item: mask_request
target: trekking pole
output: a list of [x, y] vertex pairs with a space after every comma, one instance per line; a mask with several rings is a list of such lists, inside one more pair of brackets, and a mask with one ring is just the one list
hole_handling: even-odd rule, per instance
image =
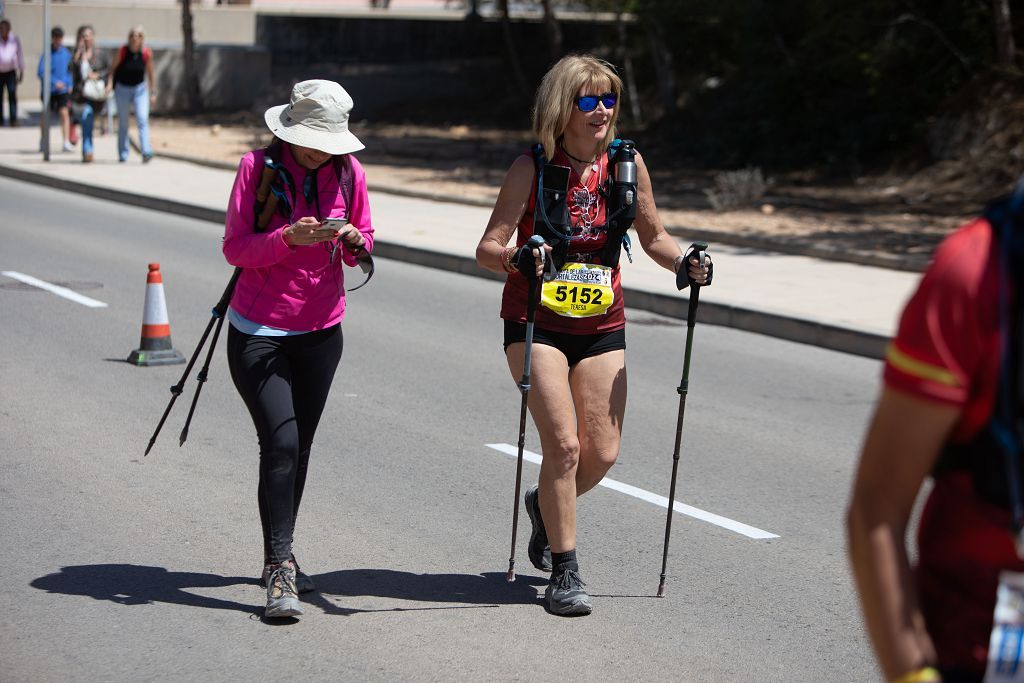
[[[183, 392], [184, 385], [195, 363], [205, 344], [210, 332], [217, 322], [217, 328], [203, 368], [200, 373], [200, 383], [205, 382], [210, 360], [220, 332], [227, 306], [241, 272], [241, 268], [236, 268], [220, 300], [212, 311], [212, 315], [178, 383], [170, 388], [172, 396], [155, 430], [148, 443], [144, 456], [151, 451], [164, 424], [176, 400]], [[199, 388], [190, 408], [189, 417], [184, 430], [179, 438], [181, 446], [187, 436], [188, 424], [194, 412], [198, 398]]]
[[[673, 512], [683, 424], [688, 385], [688, 379], [694, 329], [699, 298], [700, 285], [688, 280], [689, 257], [687, 256], [681, 265], [677, 277], [677, 287], [680, 291], [688, 285], [692, 284], [688, 305], [687, 324], [683, 369], [681, 382], [677, 390], [680, 397], [679, 403], [671, 477], [669, 500], [664, 539], [663, 559], [657, 597], [664, 597], [669, 544]], [[705, 253], [709, 245], [704, 242], [693, 242], [690, 253], [696, 253], [701, 267], [705, 265]]]
[[[524, 350], [524, 366], [519, 388], [522, 395], [519, 426], [518, 450], [514, 499], [510, 557], [507, 578], [508, 582], [515, 582], [514, 566], [519, 507], [519, 501], [525, 439], [528, 393], [531, 387], [530, 382], [534, 323], [540, 287], [540, 278], [534, 274], [528, 275], [529, 285], [526, 316], [526, 326]], [[544, 250], [545, 240], [540, 235], [533, 235], [525, 245], [531, 250], [538, 249], [543, 264], [546, 255]]]

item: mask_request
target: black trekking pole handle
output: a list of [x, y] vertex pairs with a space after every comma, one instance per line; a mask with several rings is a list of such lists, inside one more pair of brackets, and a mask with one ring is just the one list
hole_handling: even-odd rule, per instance
[[[695, 282], [687, 281], [692, 285], [688, 305], [687, 328], [685, 343], [683, 371], [681, 381], [677, 390], [679, 401], [668, 505], [664, 537], [663, 558], [657, 597], [664, 597], [667, 571], [668, 550], [670, 538], [681, 444], [681, 439], [684, 420], [686, 399], [688, 392], [689, 372], [695, 323], [701, 285]], [[690, 253], [696, 253], [701, 267], [705, 267], [708, 244], [704, 242], [693, 242]], [[677, 287], [680, 280], [679, 274], [689, 267], [689, 259], [685, 257], [677, 275]], [[683, 273], [687, 279], [689, 273]]]
[[[529, 282], [526, 316], [526, 329], [524, 342], [524, 363], [523, 372], [519, 385], [521, 397], [516, 476], [513, 505], [513, 516], [509, 565], [506, 578], [508, 582], [515, 582], [514, 566], [519, 510], [519, 499], [521, 488], [522, 467], [525, 445], [525, 433], [532, 362], [532, 348], [535, 316], [540, 294], [540, 278], [534, 273], [525, 274]], [[544, 249], [545, 241], [541, 236], [533, 235], [526, 245], [531, 251], [537, 248], [542, 264], [547, 256]]]

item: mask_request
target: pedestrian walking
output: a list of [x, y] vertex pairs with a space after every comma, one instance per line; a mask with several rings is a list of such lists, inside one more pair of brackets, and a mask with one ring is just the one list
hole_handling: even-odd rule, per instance
[[[315, 590], [312, 580], [298, 568], [292, 546], [296, 518], [306, 482], [311, 446], [343, 349], [342, 321], [347, 307], [342, 263], [356, 265], [355, 253], [373, 250], [373, 233], [364, 170], [352, 154], [365, 147], [347, 128], [353, 100], [337, 82], [311, 79], [294, 85], [289, 104], [268, 108], [264, 118], [276, 141], [266, 149], [247, 153], [241, 160], [228, 205], [223, 252], [228, 262], [242, 269], [228, 308], [228, 360], [232, 378], [252, 417], [258, 437], [260, 454], [258, 504], [263, 533], [263, 582], [267, 586], [266, 617], [298, 616], [303, 613], [296, 593]], [[257, 231], [257, 193], [265, 172], [274, 178], [273, 195], [281, 198], [264, 231]]]
[[[49, 110], [59, 116], [62, 136], [62, 147], [65, 152], [73, 151], [71, 140], [69, 104], [72, 86], [71, 62], [72, 54], [63, 44], [64, 31], [60, 26], [56, 26], [51, 29], [50, 64], [50, 87]], [[41, 55], [39, 62], [37, 74], [42, 84], [44, 76], [45, 55]], [[49, 132], [42, 125], [41, 119], [41, 136], [46, 137]], [[43, 151], [43, 141], [41, 138], [40, 151]], [[41, 91], [41, 98], [44, 99]]]
[[[576, 549], [576, 499], [597, 485], [618, 457], [626, 397], [624, 307], [618, 262], [621, 240], [628, 225], [616, 222], [628, 199], [635, 212], [635, 229], [645, 253], [673, 274], [687, 261], [676, 242], [665, 231], [656, 212], [649, 173], [641, 157], [629, 150], [633, 187], [619, 206], [609, 206], [614, 195], [609, 154], [613, 144], [623, 82], [608, 63], [588, 55], [571, 55], [560, 60], [545, 74], [534, 101], [533, 129], [540, 142], [534, 155], [523, 154], [511, 165], [475, 254], [480, 266], [507, 275], [501, 303], [506, 359], [514, 380], [524, 372], [528, 298], [547, 261], [554, 263], [555, 271], [545, 274], [532, 330], [532, 367], [527, 405], [539, 432], [543, 456], [538, 484], [526, 490], [525, 505], [533, 526], [527, 553], [536, 569], [552, 572], [546, 592], [547, 609], [558, 615], [590, 614], [593, 602], [584, 589]], [[538, 225], [534, 218], [540, 214], [548, 224], [548, 199], [563, 202], [550, 213], [568, 212], [566, 226]], [[710, 283], [710, 271], [691, 259], [688, 273], [700, 284]], [[536, 232], [548, 240], [544, 259], [526, 244]], [[548, 191], [549, 180], [562, 172], [561, 187]]]
[[3, 91], [6, 89], [9, 114], [9, 126], [14, 127], [18, 126], [17, 105], [17, 87], [21, 82], [25, 69], [25, 65], [22, 46], [19, 38], [11, 32], [11, 22], [6, 19], [0, 19], [0, 125], [3, 120]]
[[[887, 349], [881, 394], [865, 439], [848, 512], [849, 552], [867, 628], [885, 679], [904, 683], [930, 681], [1011, 681], [1023, 662], [1020, 624], [1024, 622], [1024, 509], [1021, 492], [1024, 386], [1024, 187], [1022, 183], [1014, 197], [992, 203], [983, 215], [945, 238], [902, 315], [897, 333]], [[913, 507], [929, 476], [932, 481], [918, 526], [916, 567], [911, 567], [905, 538]]]
[[110, 57], [105, 51], [96, 47], [93, 26], [84, 25], [78, 28], [75, 50], [73, 54], [72, 71], [74, 82], [72, 93], [73, 106], [77, 111], [82, 130], [82, 158], [84, 163], [92, 162], [94, 158], [93, 139], [94, 122], [97, 116], [102, 114], [107, 96], [105, 83], [110, 70]]
[[148, 163], [153, 157], [149, 131], [149, 113], [157, 95], [151, 48], [144, 45], [144, 28], [139, 24], [129, 30], [127, 43], [122, 46], [115, 55], [107, 83], [108, 89], [114, 93], [118, 117], [118, 154], [120, 162], [125, 162], [129, 155], [128, 131], [132, 110], [135, 116], [143, 162]]

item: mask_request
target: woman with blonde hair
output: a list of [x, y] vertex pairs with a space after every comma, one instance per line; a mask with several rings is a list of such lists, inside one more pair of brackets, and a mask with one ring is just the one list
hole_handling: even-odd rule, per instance
[[[560, 615], [590, 614], [593, 602], [583, 589], [576, 552], [576, 498], [598, 485], [618, 457], [626, 399], [625, 318], [618, 262], [619, 246], [625, 227], [612, 228], [620, 207], [612, 206], [610, 147], [632, 151], [631, 145], [613, 145], [623, 82], [608, 63], [589, 55], [567, 55], [546, 73], [538, 90], [533, 113], [533, 130], [539, 141], [534, 157], [526, 153], [516, 159], [508, 172], [476, 253], [479, 265], [507, 275], [500, 316], [504, 321], [504, 344], [508, 366], [514, 379], [523, 374], [528, 295], [548, 258], [554, 255], [558, 274], [545, 276], [533, 330], [531, 387], [527, 404], [540, 435], [543, 456], [538, 485], [528, 488], [524, 501], [533, 526], [528, 552], [536, 569], [553, 572], [545, 594], [549, 612]], [[661, 266], [676, 274], [687, 259], [659, 221], [648, 172], [640, 154], [635, 154], [635, 227], [642, 249]], [[539, 170], [559, 171], [546, 163], [568, 168], [567, 223], [554, 251], [546, 244], [546, 259], [525, 244], [535, 232], [544, 234], [544, 225], [534, 225]], [[710, 262], [702, 268], [694, 257], [680, 276], [702, 285], [710, 283]], [[564, 306], [567, 292], [580, 295], [573, 306]]]
[[143, 163], [151, 160], [153, 155], [149, 135], [149, 116], [151, 103], [155, 102], [156, 92], [152, 51], [144, 45], [144, 28], [140, 25], [136, 25], [129, 31], [127, 43], [121, 47], [115, 56], [111, 70], [107, 80], [107, 89], [113, 91], [117, 107], [118, 119], [118, 149], [119, 161], [125, 162], [129, 154], [128, 129], [130, 112], [134, 109]]

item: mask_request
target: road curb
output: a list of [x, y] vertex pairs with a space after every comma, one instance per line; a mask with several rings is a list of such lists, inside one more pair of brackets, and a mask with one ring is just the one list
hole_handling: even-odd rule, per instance
[[[763, 312], [726, 304], [719, 304], [705, 299], [700, 305], [700, 320], [708, 324], [717, 325], [876, 359], [882, 359], [888, 338], [883, 335], [823, 324], [790, 316]], [[221, 224], [225, 223], [226, 211], [208, 208], [146, 195], [135, 194], [0, 165], [0, 176], [51, 187], [124, 204]], [[374, 246], [374, 254], [381, 257], [472, 276], [501, 281], [505, 276], [480, 268], [474, 258], [442, 253], [378, 239]], [[682, 296], [670, 295], [622, 287], [627, 306], [682, 320], [686, 320], [688, 299]]]

